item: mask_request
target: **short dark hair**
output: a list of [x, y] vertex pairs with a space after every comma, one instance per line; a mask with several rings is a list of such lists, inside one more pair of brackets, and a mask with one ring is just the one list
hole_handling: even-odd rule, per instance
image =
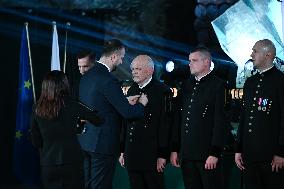
[[113, 39], [105, 41], [102, 52], [102, 56], [109, 56], [117, 51], [123, 49], [121, 48], [125, 48], [125, 46], [120, 40], [116, 39]]
[[87, 57], [89, 58], [90, 63], [95, 63], [96, 61], [96, 56], [95, 52], [91, 51], [93, 50], [87, 49], [85, 49], [81, 51], [77, 54], [77, 59], [81, 59]]
[[209, 59], [211, 62], [212, 60], [212, 58], [209, 48], [208, 48], [204, 46], [197, 46], [197, 47], [190, 52], [190, 53], [199, 52], [205, 57]]

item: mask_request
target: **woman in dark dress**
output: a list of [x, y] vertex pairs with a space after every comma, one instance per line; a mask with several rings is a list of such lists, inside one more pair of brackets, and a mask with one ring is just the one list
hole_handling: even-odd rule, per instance
[[69, 86], [68, 81], [64, 73], [60, 71], [50, 71], [44, 78], [42, 84], [41, 95], [35, 106], [31, 119], [31, 136], [33, 144], [40, 149], [41, 176], [44, 189], [83, 189], [83, 171], [82, 166], [83, 158], [79, 143], [76, 134], [76, 124], [79, 116], [82, 119], [88, 120], [96, 126], [100, 125], [103, 120], [96, 115], [96, 113], [84, 105], [75, 101], [73, 101], [69, 95]]

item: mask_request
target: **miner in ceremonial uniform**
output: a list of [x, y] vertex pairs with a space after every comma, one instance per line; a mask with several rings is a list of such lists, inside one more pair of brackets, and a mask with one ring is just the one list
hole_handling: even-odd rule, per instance
[[284, 170], [284, 74], [273, 65], [273, 61], [276, 55], [276, 50], [274, 45], [269, 39], [264, 39], [256, 42], [252, 49], [252, 53], [251, 55], [254, 67], [258, 70], [258, 73], [247, 79], [244, 86], [243, 107], [242, 107], [236, 148], [235, 161], [237, 165], [244, 172], [244, 182], [246, 189], [272, 189], [283, 188]]
[[210, 68], [211, 62], [211, 55], [208, 49], [204, 47], [199, 47], [189, 54], [189, 66], [192, 77], [191, 77], [183, 82], [177, 97], [177, 113], [175, 117], [175, 128], [173, 134], [173, 147], [171, 155], [171, 164], [177, 167], [181, 166], [184, 184], [186, 189], [223, 189], [222, 163], [221, 158], [222, 151], [225, 143], [225, 135], [226, 131], [225, 126], [224, 105], [225, 97], [225, 85], [224, 81], [217, 77]]
[[147, 95], [149, 101], [144, 111], [144, 117], [127, 121], [122, 143], [122, 152], [119, 160], [121, 165], [127, 169], [129, 177], [130, 183], [132, 189], [161, 189], [165, 188], [164, 185], [163, 171], [166, 165], [166, 160], [169, 156], [170, 153], [169, 148], [169, 131], [170, 127], [169, 120], [170, 106], [172, 94], [169, 88], [159, 81], [153, 78], [154, 66], [153, 60], [148, 55], [138, 55], [131, 63], [132, 76], [135, 84], [131, 86], [127, 92], [127, 95], [134, 96], [143, 93]]

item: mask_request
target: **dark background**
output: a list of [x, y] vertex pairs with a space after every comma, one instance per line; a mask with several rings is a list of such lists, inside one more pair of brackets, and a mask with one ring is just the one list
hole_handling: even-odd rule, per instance
[[[19, 60], [21, 36], [25, 21], [29, 23], [30, 41], [36, 93], [39, 98], [40, 85], [43, 75], [50, 69], [50, 65], [52, 34], [52, 21], [56, 21], [59, 38], [61, 66], [63, 63], [63, 59], [66, 28], [66, 23], [71, 21], [71, 28], [67, 29], [68, 33], [67, 54], [67, 62], [66, 73], [69, 79], [71, 85], [75, 84], [79, 81], [80, 75], [77, 69], [76, 53], [80, 50], [87, 47], [92, 49], [99, 55], [104, 40], [110, 37], [118, 38], [130, 45], [129, 46], [125, 60], [125, 65], [114, 74], [121, 80], [129, 79], [129, 64], [134, 56], [143, 53], [149, 54], [153, 58], [157, 64], [157, 78], [163, 73], [164, 63], [170, 59], [180, 59], [187, 60], [188, 53], [192, 47], [202, 44], [207, 46], [212, 49], [213, 55], [219, 60], [230, 60], [227, 56], [222, 53], [215, 35], [210, 25], [210, 21], [217, 15], [222, 13], [217, 13], [211, 17], [204, 13], [200, 24], [200, 18], [196, 7], [203, 5], [209, 6], [215, 4], [200, 4], [201, 1], [185, 0], [177, 0], [175, 1], [166, 0], [162, 1], [148, 1], [129, 6], [121, 5], [114, 8], [109, 5], [104, 7], [81, 9], [58, 7], [59, 6], [54, 0], [54, 8], [49, 3], [47, 8], [36, 7], [32, 6], [27, 7], [11, 4], [1, 7], [0, 12], [0, 58], [1, 62], [0, 77], [1, 84], [0, 109], [0, 121], [1, 125], [0, 138], [0, 187], [7, 189], [13, 183], [18, 183], [17, 179], [13, 176], [12, 167], [13, 143], [15, 134], [16, 110], [18, 90]], [[219, 72], [225, 79], [233, 82], [235, 75], [235, 67], [221, 61], [218, 62]], [[223, 5], [233, 5], [232, 1], [224, 1]], [[173, 174], [176, 171], [168, 172], [169, 178], [174, 178]], [[221, 8], [220, 3], [214, 7]], [[89, 25], [81, 21], [89, 21]], [[118, 28], [110, 26], [119, 26]]]

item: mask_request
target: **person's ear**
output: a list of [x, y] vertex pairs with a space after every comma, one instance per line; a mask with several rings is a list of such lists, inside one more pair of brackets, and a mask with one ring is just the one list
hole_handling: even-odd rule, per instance
[[267, 52], [265, 56], [267, 57], [271, 57], [272, 55], [272, 53], [268, 52], [268, 54]]
[[115, 52], [114, 55], [113, 53], [110, 57], [110, 60], [113, 62], [115, 62], [116, 56]]
[[210, 66], [211, 63], [209, 59], [207, 58], [203, 60], [205, 61], [205, 63]]
[[150, 75], [153, 75], [154, 71], [154, 68], [151, 68], [149, 69]]

